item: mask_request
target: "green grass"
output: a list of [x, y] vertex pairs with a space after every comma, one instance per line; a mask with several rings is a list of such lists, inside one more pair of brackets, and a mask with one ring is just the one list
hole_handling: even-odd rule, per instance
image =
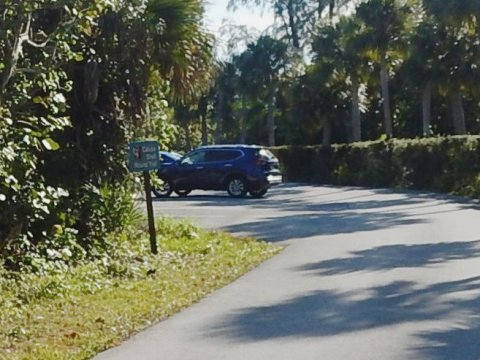
[[152, 257], [148, 252], [149, 245], [144, 233], [131, 233], [116, 237], [117, 248], [110, 256], [72, 268], [59, 265], [41, 274], [27, 274], [1, 273], [0, 284], [0, 359], [33, 359], [37, 360], [64, 359], [88, 359], [100, 352], [119, 343], [135, 333], [185, 308], [215, 290], [229, 283], [278, 252], [280, 248], [250, 239], [236, 239], [224, 233], [203, 231], [185, 223], [176, 223], [164, 219], [158, 222], [160, 254]]

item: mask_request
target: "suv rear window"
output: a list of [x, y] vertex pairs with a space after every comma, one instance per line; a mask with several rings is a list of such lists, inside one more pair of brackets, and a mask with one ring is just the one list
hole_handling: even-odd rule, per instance
[[276, 157], [269, 151], [271, 150], [265, 149], [261, 149], [258, 151], [258, 155], [264, 157], [271, 159]]

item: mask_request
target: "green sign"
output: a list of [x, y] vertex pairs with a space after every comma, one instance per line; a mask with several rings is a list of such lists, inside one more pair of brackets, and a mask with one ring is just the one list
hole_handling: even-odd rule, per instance
[[139, 142], [134, 142], [129, 144], [129, 167], [130, 171], [135, 172], [142, 172], [154, 170], [158, 169], [159, 163], [159, 146], [158, 142], [154, 141], [141, 141]]

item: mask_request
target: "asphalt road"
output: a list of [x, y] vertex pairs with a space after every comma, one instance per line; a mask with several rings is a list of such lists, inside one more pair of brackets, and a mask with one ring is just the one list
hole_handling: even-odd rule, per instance
[[287, 247], [282, 253], [240, 279], [190, 308], [134, 337], [121, 346], [100, 355], [97, 359], [182, 360], [254, 360], [258, 359], [299, 360], [401, 360], [410, 359], [479, 360], [480, 356], [480, 209], [475, 203], [448, 197], [416, 193], [401, 193], [383, 190], [283, 185], [273, 190], [265, 199], [230, 199], [222, 193], [193, 192], [189, 197], [155, 201], [155, 213], [191, 219], [199, 225], [210, 228], [219, 228], [241, 235], [252, 235]]

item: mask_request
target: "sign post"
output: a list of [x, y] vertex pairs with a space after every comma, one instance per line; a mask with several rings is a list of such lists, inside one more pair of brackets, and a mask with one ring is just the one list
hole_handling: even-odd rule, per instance
[[149, 226], [150, 241], [151, 251], [153, 254], [157, 254], [158, 252], [156, 237], [156, 232], [153, 207], [151, 191], [151, 183], [150, 174], [147, 170], [143, 173], [144, 181], [144, 185], [146, 197], [147, 207], [148, 222]]
[[143, 172], [144, 184], [147, 206], [147, 212], [149, 228], [151, 252], [154, 254], [158, 253], [154, 215], [152, 198], [151, 193], [151, 180], [149, 171], [155, 170], [158, 168], [159, 160], [159, 144], [155, 141], [143, 141], [139, 142], [134, 142], [129, 144], [129, 167], [131, 172]]

